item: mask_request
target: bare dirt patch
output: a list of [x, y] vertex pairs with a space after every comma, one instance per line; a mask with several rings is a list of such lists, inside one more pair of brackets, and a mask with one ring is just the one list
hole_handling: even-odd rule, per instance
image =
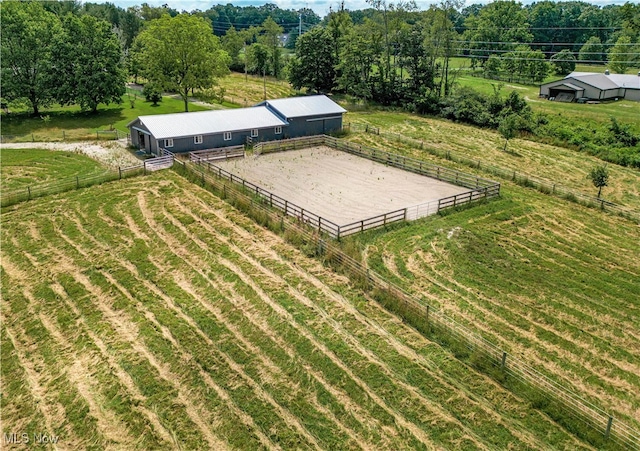
[[256, 158], [248, 158], [217, 163], [221, 167], [297, 205], [337, 224], [342, 225], [405, 208], [428, 203], [439, 199], [468, 191], [468, 189], [388, 166], [326, 147], [322, 146], [312, 148], [262, 155]]
[[25, 149], [32, 149], [36, 148], [80, 153], [85, 155], [113, 168], [133, 166], [142, 162], [126, 148], [126, 142], [118, 141], [111, 141], [102, 143], [90, 142], [57, 143], [49, 142], [13, 143], [3, 143], [0, 148]]

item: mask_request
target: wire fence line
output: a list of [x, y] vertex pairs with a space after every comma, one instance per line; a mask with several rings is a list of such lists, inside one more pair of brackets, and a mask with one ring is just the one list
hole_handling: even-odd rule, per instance
[[463, 347], [475, 362], [481, 362], [477, 367], [496, 379], [517, 394], [528, 396], [536, 393], [546, 401], [535, 404], [559, 421], [569, 418], [586, 427], [587, 433], [580, 433], [601, 445], [609, 443], [621, 448], [640, 450], [640, 432], [624, 423], [569, 388], [557, 382], [521, 360], [511, 355], [429, 304], [413, 296], [342, 251], [338, 244], [299, 218], [284, 214], [265, 203], [237, 184], [197, 163], [188, 161], [173, 167], [187, 177], [205, 187], [247, 213], [262, 225], [282, 233], [290, 241], [322, 258], [330, 264], [338, 266], [347, 272], [353, 281], [363, 281], [372, 294], [382, 305], [399, 315], [411, 325], [446, 345]]
[[34, 185], [29, 185], [24, 187], [0, 192], [0, 206], [5, 207], [40, 197], [51, 195], [73, 190], [140, 175], [145, 175], [156, 170], [168, 168], [173, 164], [174, 158], [172, 155], [164, 157], [150, 159], [143, 162], [141, 164], [127, 167], [120, 167], [116, 170], [111, 170], [101, 174], [93, 175], [79, 175], [58, 180], [53, 182]]
[[478, 159], [474, 159], [453, 151], [440, 149], [436, 147], [428, 145], [424, 141], [399, 134], [387, 132], [381, 132], [380, 128], [358, 123], [349, 123], [343, 128], [378, 135], [390, 140], [406, 144], [428, 152], [433, 155], [475, 168], [482, 169], [490, 173], [512, 181], [522, 186], [534, 188], [546, 194], [554, 195], [593, 208], [598, 208], [640, 223], [640, 211], [626, 207], [617, 204], [564, 186], [560, 183], [548, 180], [526, 173], [489, 164]]
[[35, 132], [23, 135], [12, 135], [4, 134], [0, 135], [0, 143], [25, 142], [40, 142], [44, 141], [48, 142], [63, 141], [67, 141], [71, 142], [92, 140], [101, 141], [126, 139], [130, 142], [130, 135], [127, 131], [123, 131], [115, 128], [100, 130], [93, 132], [88, 131], [81, 133], [73, 130], [69, 131], [63, 130], [56, 135], [47, 130], [45, 131], [45, 135], [39, 134]]

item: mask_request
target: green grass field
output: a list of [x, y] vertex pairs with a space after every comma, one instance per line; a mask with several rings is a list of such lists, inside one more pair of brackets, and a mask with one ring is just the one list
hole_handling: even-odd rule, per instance
[[153, 175], [43, 198], [6, 209], [2, 216], [2, 433], [43, 431], [58, 436], [63, 448], [217, 449], [590, 449], [546, 416], [465, 365], [390, 314], [349, 283], [246, 218], [224, 202], [172, 172], [166, 170]]
[[605, 214], [596, 214], [585, 208], [506, 183], [500, 200], [442, 217], [425, 219], [388, 232], [379, 231], [352, 238], [356, 243], [347, 246], [361, 248], [363, 258], [370, 267], [441, 310], [513, 355], [531, 363], [547, 374], [552, 375], [637, 429], [640, 425], [640, 395], [632, 388], [640, 385], [640, 336], [636, 333], [640, 328], [640, 265], [637, 258], [640, 253], [640, 231], [637, 224]]
[[[82, 112], [77, 105], [64, 107], [56, 106], [42, 111], [39, 117], [34, 117], [25, 111], [14, 111], [9, 114], [2, 113], [2, 134], [9, 141], [54, 141], [96, 139], [96, 130], [104, 130], [117, 129], [121, 132], [127, 132], [127, 124], [140, 115], [175, 113], [184, 111], [184, 104], [181, 100], [165, 96], [158, 106], [153, 106], [150, 102], [146, 102], [139, 92], [131, 90], [122, 97], [122, 104], [99, 105], [98, 113]], [[207, 108], [191, 102], [189, 111], [199, 111]], [[113, 139], [113, 135], [108, 135], [108, 139]], [[130, 108], [133, 101], [134, 108]]]
[[[435, 119], [398, 111], [374, 111], [350, 112], [345, 116], [345, 122], [368, 125], [379, 127], [381, 131], [409, 137], [423, 142], [425, 146], [445, 151], [450, 151], [486, 165], [491, 165], [536, 176], [595, 197], [598, 192], [587, 177], [588, 172], [602, 161], [598, 158], [565, 148], [534, 142], [524, 139], [511, 139], [508, 144], [509, 152], [504, 152], [504, 139], [497, 131], [477, 128], [440, 119]], [[607, 167], [610, 172], [609, 186], [603, 189], [602, 198], [636, 210], [640, 210], [640, 172], [634, 169], [611, 164]], [[425, 151], [404, 144], [380, 135], [358, 132], [349, 134], [349, 140], [375, 147], [383, 147], [393, 152], [412, 156], [421, 159], [431, 159], [441, 164], [442, 159], [430, 155]], [[494, 176], [489, 173], [483, 173], [490, 178]]]
[[[609, 101], [596, 104], [583, 104], [556, 102], [539, 98], [539, 86], [527, 85], [487, 79], [466, 74], [463, 74], [457, 78], [459, 85], [470, 87], [485, 94], [493, 94], [494, 89], [499, 88], [504, 95], [514, 90], [526, 98], [533, 111], [579, 119], [589, 119], [601, 122], [608, 123], [611, 116], [625, 123], [636, 124], [640, 113], [640, 102], [627, 100]], [[553, 80], [563, 78], [555, 76]]]
[[104, 173], [108, 169], [97, 161], [79, 153], [38, 149], [11, 149], [5, 148], [0, 150], [0, 169], [2, 186], [2, 190], [10, 190], [24, 187], [30, 185], [36, 185], [74, 177], [79, 175], [84, 176], [90, 176]]
[[[225, 99], [240, 106], [245, 107], [252, 106], [264, 100], [264, 93], [265, 91], [262, 77], [251, 75], [246, 75], [233, 72], [219, 81], [217, 84], [225, 90]], [[272, 77], [266, 77], [266, 93], [267, 99], [284, 98], [296, 95], [296, 92], [286, 80], [277, 80]]]

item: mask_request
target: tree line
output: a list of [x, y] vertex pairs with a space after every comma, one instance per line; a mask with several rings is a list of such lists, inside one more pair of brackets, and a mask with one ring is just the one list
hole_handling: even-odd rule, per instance
[[125, 91], [126, 74], [122, 59], [122, 48], [109, 23], [89, 15], [57, 14], [47, 10], [41, 2], [17, 2], [7, 1], [0, 4], [2, 19], [1, 50], [2, 64], [2, 100], [22, 100], [28, 104], [36, 116], [41, 109], [55, 102], [63, 105], [78, 104], [84, 109], [96, 111], [99, 103], [119, 102]]
[[457, 74], [450, 63], [455, 56], [469, 58], [471, 69], [478, 69], [487, 77], [498, 78], [502, 75], [525, 82], [541, 83], [550, 73], [563, 76], [575, 70], [576, 63], [605, 64], [614, 72], [623, 73], [630, 68], [640, 67], [640, 5], [630, 3], [600, 7], [583, 2], [561, 2], [543, 1], [524, 6], [514, 0], [498, 0], [484, 6], [474, 5], [464, 8], [463, 0], [446, 0], [423, 11], [419, 9], [414, 1], [392, 3], [385, 0], [366, 0], [372, 8], [355, 12], [340, 8], [324, 18], [320, 26], [300, 37], [296, 46], [296, 55], [290, 64], [289, 79], [295, 87], [318, 91], [339, 91], [364, 99], [382, 103], [404, 105], [413, 99], [427, 97], [441, 98], [449, 95]]
[[55, 103], [63, 105], [78, 104], [83, 110], [96, 111], [99, 104], [120, 103], [127, 78], [144, 77], [146, 96], [157, 100], [163, 90], [180, 93], [188, 110], [187, 95], [197, 89], [210, 89], [215, 83], [215, 79], [233, 69], [281, 77], [285, 64], [281, 40], [283, 33], [297, 31], [302, 21], [306, 29], [320, 21], [319, 17], [306, 7], [298, 11], [284, 10], [272, 4], [255, 7], [215, 6], [205, 11], [180, 12], [167, 6], [153, 7], [146, 3], [124, 9], [109, 3], [100, 4], [65, 1], [8, 0], [0, 3], [1, 24], [2, 102], [27, 104], [35, 116], [39, 115], [41, 109]]

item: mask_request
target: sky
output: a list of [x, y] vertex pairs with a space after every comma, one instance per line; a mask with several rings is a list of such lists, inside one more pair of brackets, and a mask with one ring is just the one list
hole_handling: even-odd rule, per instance
[[[125, 8], [132, 6], [140, 5], [145, 2], [152, 6], [161, 6], [165, 3], [170, 7], [179, 11], [191, 11], [197, 9], [204, 11], [217, 4], [225, 4], [230, 3], [237, 6], [248, 6], [252, 5], [257, 6], [267, 3], [272, 3], [277, 5], [283, 9], [292, 9], [297, 10], [301, 8], [307, 7], [313, 10], [321, 17], [327, 15], [330, 7], [335, 9], [338, 7], [340, 0], [273, 0], [269, 1], [249, 0], [210, 0], [208, 1], [198, 0], [89, 0], [93, 3], [103, 3], [107, 1], [121, 7]], [[344, 0], [345, 8], [352, 10], [363, 9], [369, 7], [365, 0]], [[627, 0], [585, 0], [589, 3], [600, 6], [611, 5], [616, 4], [623, 5]], [[442, 0], [415, 0], [420, 9], [426, 9], [432, 4], [438, 4]], [[488, 0], [465, 0], [465, 6], [473, 4], [486, 4], [491, 2]], [[525, 5], [533, 2], [529, 0], [521, 1]], [[395, 0], [387, 0], [391, 3], [395, 3]]]

